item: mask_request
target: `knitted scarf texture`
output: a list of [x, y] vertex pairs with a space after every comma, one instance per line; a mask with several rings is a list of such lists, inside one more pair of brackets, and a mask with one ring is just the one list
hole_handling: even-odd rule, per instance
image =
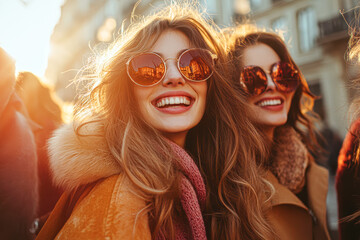
[[[181, 195], [180, 198], [181, 206], [186, 216], [186, 219], [178, 218], [175, 225], [176, 235], [176, 240], [202, 240], [206, 239], [206, 234], [205, 227], [202, 215], [202, 210], [205, 207], [206, 193], [205, 185], [203, 179], [197, 166], [193, 160], [186, 151], [176, 144], [172, 142], [168, 141], [178, 161], [176, 162], [177, 166], [182, 173], [183, 174], [180, 181], [180, 191]], [[161, 240], [165, 239], [163, 235], [161, 234], [155, 238]]]

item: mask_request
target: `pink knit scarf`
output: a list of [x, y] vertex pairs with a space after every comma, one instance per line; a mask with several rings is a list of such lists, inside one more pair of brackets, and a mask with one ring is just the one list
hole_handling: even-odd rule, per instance
[[[206, 234], [205, 227], [202, 215], [202, 210], [205, 207], [206, 193], [205, 185], [203, 179], [197, 166], [193, 160], [186, 151], [176, 144], [170, 141], [168, 141], [176, 157], [180, 161], [177, 161], [177, 166], [183, 174], [180, 184], [181, 198], [181, 205], [187, 219], [177, 218], [175, 227], [176, 229], [176, 239], [181, 240], [188, 240], [192, 239], [197, 240], [202, 240], [206, 239]], [[160, 234], [156, 239], [161, 240], [166, 238]]]

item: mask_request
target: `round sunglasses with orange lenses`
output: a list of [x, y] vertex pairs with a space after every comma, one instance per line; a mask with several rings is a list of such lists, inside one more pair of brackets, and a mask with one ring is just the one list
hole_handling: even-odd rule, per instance
[[[288, 93], [296, 90], [300, 83], [300, 78], [299, 71], [294, 68], [294, 66], [287, 62], [276, 62], [271, 67], [270, 75], [278, 91], [284, 92]], [[265, 72], [261, 67], [253, 65], [248, 66], [244, 67], [240, 75], [240, 84], [249, 94], [254, 95], [259, 95], [263, 93], [266, 89], [268, 84], [268, 80], [267, 76]]]
[[[162, 81], [166, 74], [166, 61], [174, 58], [163, 59], [159, 54], [152, 52], [146, 52], [134, 56], [129, 59], [126, 64], [127, 66], [127, 73], [129, 77], [135, 84], [146, 87], [153, 86]], [[187, 80], [197, 82], [205, 81], [211, 77], [213, 73], [214, 62], [217, 56], [206, 49], [196, 48], [188, 49], [183, 52], [175, 59], [177, 63], [177, 67], [182, 76]]]

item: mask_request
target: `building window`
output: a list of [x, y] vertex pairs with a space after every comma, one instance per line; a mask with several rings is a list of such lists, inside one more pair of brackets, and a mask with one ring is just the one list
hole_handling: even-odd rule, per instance
[[217, 1], [215, 0], [202, 0], [201, 2], [201, 6], [205, 6], [206, 10], [206, 11], [210, 16], [215, 23], [218, 22], [218, 17], [219, 12], [218, 11], [219, 9], [217, 5]]
[[301, 52], [306, 52], [310, 50], [315, 46], [317, 34], [318, 32], [316, 18], [315, 12], [313, 8], [309, 7], [299, 11], [297, 15], [298, 21], [299, 46]]
[[271, 26], [271, 28], [275, 31], [285, 31], [286, 25], [286, 21], [285, 17], [280, 17], [272, 21]]
[[271, 28], [281, 36], [282, 36], [285, 42], [287, 43], [289, 39], [288, 40], [289, 33], [288, 35], [289, 28], [288, 30], [287, 22], [285, 17], [280, 17], [272, 21], [271, 26]]

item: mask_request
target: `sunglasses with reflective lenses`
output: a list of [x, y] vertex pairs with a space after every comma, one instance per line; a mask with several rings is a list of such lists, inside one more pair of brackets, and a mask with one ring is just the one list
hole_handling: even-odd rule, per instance
[[[300, 83], [300, 78], [299, 71], [294, 68], [294, 66], [289, 63], [285, 62], [277, 62], [271, 66], [270, 75], [278, 91], [288, 93], [292, 92], [296, 90]], [[266, 90], [268, 83], [267, 76], [265, 72], [262, 68], [258, 66], [251, 65], [243, 68], [243, 69], [240, 75], [240, 84], [249, 94], [254, 95], [258, 95], [262, 94]]]
[[[166, 61], [174, 58], [163, 59], [159, 54], [151, 52], [147, 52], [131, 57], [127, 62], [127, 73], [129, 77], [135, 84], [146, 87], [153, 86], [162, 81], [166, 74]], [[187, 80], [197, 82], [205, 81], [211, 77], [213, 73], [214, 60], [218, 57], [207, 49], [193, 48], [183, 52], [175, 59], [177, 63], [177, 67], [182, 76]]]

